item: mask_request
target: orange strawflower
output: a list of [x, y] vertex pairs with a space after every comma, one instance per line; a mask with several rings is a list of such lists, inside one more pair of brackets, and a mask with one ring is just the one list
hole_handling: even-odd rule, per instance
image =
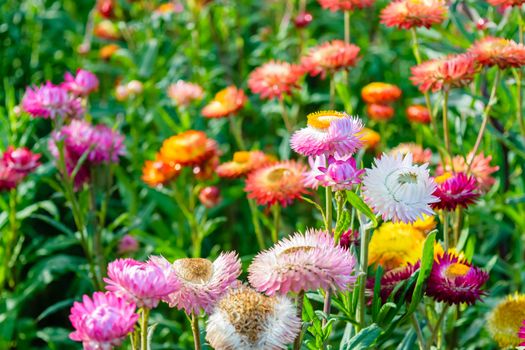
[[322, 8], [327, 9], [333, 12], [338, 11], [352, 11], [356, 9], [362, 9], [367, 7], [371, 7], [374, 4], [375, 0], [318, 0], [318, 1]]
[[430, 113], [426, 107], [421, 105], [412, 105], [408, 107], [406, 111], [407, 119], [411, 122], [426, 124], [430, 123], [431, 121]]
[[112, 57], [114, 53], [120, 49], [120, 46], [119, 46], [115, 44], [109, 44], [100, 48], [99, 52], [99, 56], [101, 59], [108, 60]]
[[142, 180], [148, 185], [153, 187], [157, 186], [164, 185], [175, 178], [179, 174], [182, 167], [178, 164], [172, 166], [165, 162], [161, 160], [159, 155], [157, 153], [156, 160], [150, 161], [145, 161], [142, 171]]
[[381, 138], [380, 134], [373, 130], [368, 128], [363, 128], [361, 132], [358, 135], [364, 146], [368, 149], [372, 149], [376, 147], [380, 142]]
[[378, 104], [370, 104], [368, 105], [367, 106], [367, 115], [368, 115], [370, 119], [377, 121], [385, 121], [391, 119], [394, 115], [394, 108], [388, 105]]
[[340, 40], [332, 40], [334, 41], [324, 43], [310, 49], [307, 55], [301, 59], [301, 64], [305, 71], [309, 73], [312, 76], [320, 75], [324, 79], [326, 75], [335, 73], [336, 71], [348, 69], [356, 65], [358, 61], [358, 55], [361, 49], [355, 45], [346, 43]]
[[211, 102], [203, 108], [202, 115], [207, 118], [221, 118], [226, 117], [237, 112], [243, 107], [247, 100], [247, 98], [243, 90], [239, 89], [234, 86], [229, 86], [216, 94]]
[[169, 164], [180, 164], [181, 166], [194, 165], [198, 165], [217, 154], [217, 145], [215, 141], [208, 138], [203, 131], [189, 130], [173, 136], [165, 140], [162, 145], [160, 152], [160, 158]]
[[402, 93], [401, 89], [395, 85], [387, 83], [381, 82], [372, 82], [364, 87], [361, 91], [361, 95], [364, 101], [369, 104], [382, 104], [389, 103], [393, 102], [397, 100], [401, 97]]
[[275, 161], [273, 158], [260, 151], [243, 151], [239, 152], [235, 152], [233, 156], [233, 160], [221, 164], [217, 167], [216, 171], [219, 177], [232, 179], [241, 177], [246, 175], [253, 171], [258, 169]]

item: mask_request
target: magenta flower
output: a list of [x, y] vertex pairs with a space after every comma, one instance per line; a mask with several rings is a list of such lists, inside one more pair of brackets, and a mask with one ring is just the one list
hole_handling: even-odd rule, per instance
[[13, 146], [9, 146], [3, 155], [3, 161], [7, 167], [12, 169], [17, 172], [21, 173], [25, 175], [34, 171], [40, 164], [39, 160], [41, 156], [40, 154], [36, 154], [32, 152], [27, 148], [23, 147], [15, 149]]
[[106, 289], [113, 292], [129, 301], [136, 303], [137, 307], [155, 308], [161, 300], [170, 294], [179, 290], [181, 284], [172, 269], [163, 269], [152, 262], [140, 262], [129, 258], [127, 259], [118, 259], [108, 264], [108, 278], [103, 278], [107, 284]]
[[195, 258], [190, 258], [178, 259], [172, 264], [163, 257], [152, 257], [150, 261], [165, 270], [169, 270], [174, 269], [177, 276], [181, 283], [181, 288], [177, 291], [170, 294], [165, 300], [169, 303], [170, 307], [175, 307], [179, 309], [184, 309], [187, 314], [199, 313], [202, 308], [207, 314], [211, 312], [215, 304], [224, 294], [231, 287], [235, 287], [240, 283], [237, 279], [241, 272], [241, 263], [236, 253], [231, 252], [229, 253], [222, 253], [212, 263], [209, 259]]
[[359, 232], [360, 231], [349, 228], [349, 229], [343, 232], [340, 237], [339, 242], [339, 246], [343, 247], [344, 248], [349, 249], [351, 245], [357, 246], [358, 245], [360, 240], [359, 237]]
[[304, 234], [297, 233], [290, 237], [282, 240], [269, 249], [258, 254], [254, 259], [248, 270], [249, 272], [248, 280], [255, 289], [268, 295], [285, 294], [290, 291], [295, 292], [314, 290], [319, 288], [345, 291], [351, 289], [357, 278], [355, 274], [356, 259], [348, 250], [335, 244], [332, 236], [321, 230], [310, 229]]
[[84, 294], [82, 303], [76, 301], [71, 309], [69, 318], [75, 331], [69, 334], [72, 340], [82, 342], [85, 350], [109, 350], [116, 346], [120, 345], [126, 336], [134, 330], [134, 326], [139, 316], [135, 311], [137, 306], [133, 303], [130, 303], [112, 293], [94, 292], [92, 299], [88, 296]]
[[[397, 285], [407, 280], [419, 269], [420, 265], [420, 261], [418, 261], [414, 264], [408, 263], [407, 265], [398, 267], [390, 270], [386, 271], [383, 275], [380, 282], [380, 296], [383, 302], [386, 302], [388, 298], [392, 293]], [[375, 281], [372, 278], [367, 284], [370, 289], [373, 289]], [[407, 293], [407, 296], [409, 299], [413, 291], [412, 287]]]
[[464, 172], [460, 172], [445, 180], [437, 186], [433, 194], [434, 196], [439, 198], [441, 200], [432, 204], [432, 208], [453, 211], [459, 206], [465, 208], [474, 203], [480, 196], [476, 179], [472, 176], [467, 176]]
[[24, 110], [35, 118], [49, 118], [54, 119], [57, 117], [77, 117], [84, 113], [81, 100], [69, 94], [65, 88], [55, 85], [48, 81], [46, 84], [39, 87], [27, 88], [24, 96], [22, 100], [22, 106]]
[[0, 191], [8, 191], [15, 188], [18, 184], [25, 176], [23, 173], [18, 172], [12, 168], [7, 165], [5, 161], [0, 160]]
[[[525, 319], [522, 323], [522, 328], [521, 326], [518, 333], [518, 337], [523, 340], [524, 338], [525, 340]], [[525, 341], [524, 341], [520, 343], [520, 346], [525, 346]]]
[[138, 251], [139, 247], [139, 244], [136, 238], [131, 235], [127, 234], [126, 234], [119, 240], [118, 247], [118, 253], [121, 254], [132, 253]]
[[64, 79], [66, 80], [60, 86], [64, 88], [74, 94], [80, 96], [86, 96], [95, 91], [98, 90], [99, 85], [99, 81], [95, 74], [83, 69], [78, 69], [75, 77], [70, 72], [66, 73]]
[[426, 294], [432, 297], [436, 300], [451, 304], [458, 304], [462, 303], [473, 304], [485, 294], [481, 289], [482, 285], [487, 281], [489, 276], [487, 272], [483, 271], [469, 263], [465, 260], [452, 253], [446, 252], [444, 254], [438, 255], [432, 269], [430, 276], [428, 280]]
[[355, 117], [351, 117], [344, 113], [333, 111], [321, 111], [307, 116], [308, 120], [308, 124], [306, 128], [301, 129], [294, 133], [291, 139], [291, 146], [294, 151], [302, 155], [307, 156], [332, 155], [336, 153], [343, 155], [349, 155], [353, 153], [362, 146], [362, 142], [360, 138], [357, 134], [362, 130], [363, 126], [361, 120]]
[[349, 157], [345, 160], [336, 158], [331, 155], [328, 159], [328, 167], [319, 167], [318, 170], [323, 173], [315, 177], [323, 187], [331, 186], [333, 191], [351, 190], [354, 185], [361, 183], [360, 177], [364, 172], [364, 170], [357, 170], [355, 159]]

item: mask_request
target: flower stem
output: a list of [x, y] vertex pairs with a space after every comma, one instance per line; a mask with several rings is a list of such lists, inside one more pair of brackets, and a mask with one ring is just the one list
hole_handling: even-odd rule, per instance
[[148, 331], [148, 323], [150, 310], [148, 308], [144, 307], [142, 311], [141, 326], [141, 350], [148, 350], [148, 343], [147, 339]]
[[411, 316], [411, 320], [417, 336], [419, 348], [420, 350], [424, 350], [425, 348], [424, 339], [421, 328], [418, 321], [416, 316], [415, 313], [412, 313]]
[[330, 109], [333, 109], [335, 106], [335, 75], [332, 75], [330, 78]]
[[449, 221], [448, 214], [445, 210], [443, 213], [443, 231], [444, 245], [444, 249], [445, 253], [449, 248], [450, 246], [449, 237]]
[[271, 209], [272, 210], [273, 218], [272, 240], [275, 243], [277, 243], [279, 234], [280, 222], [281, 211], [279, 206], [278, 204], [274, 204]]
[[368, 265], [368, 233], [362, 222], [360, 222], [360, 263], [359, 290], [358, 302], [357, 319], [358, 324], [356, 327], [356, 331], [359, 331], [365, 327], [365, 306], [366, 308], [365, 299], [366, 281]]
[[284, 121], [286, 129], [291, 133], [293, 130], [293, 128], [289, 119], [288, 112], [286, 106], [284, 102], [284, 98], [279, 98], [279, 104], [281, 109], [282, 117]]
[[350, 18], [351, 12], [349, 11], [344, 11], [344, 40], [346, 44], [350, 43]]
[[491, 109], [496, 99], [496, 91], [499, 83], [500, 75], [501, 70], [498, 67], [496, 73], [490, 95], [489, 100], [484, 110], [482, 121], [477, 137], [476, 142], [473, 148], [472, 152], [472, 156], [468, 163], [468, 165], [466, 173], [469, 174], [472, 164], [480, 146], [483, 136], [485, 130], [488, 122]]
[[241, 150], [245, 150], [246, 148], [243, 139], [242, 132], [242, 128], [240, 124], [236, 122], [233, 115], [228, 116], [230, 126], [230, 130], [233, 135], [239, 149]]
[[192, 330], [194, 341], [194, 346], [195, 350], [201, 350], [200, 332], [199, 327], [199, 320], [198, 315], [194, 312], [193, 311], [191, 318], [191, 322]]
[[[329, 235], [332, 235], [332, 201], [333, 197], [332, 188], [328, 185], [325, 189], [326, 198], [325, 207], [325, 217], [326, 219], [325, 224], [326, 230]], [[327, 289], [326, 291], [323, 308], [323, 312], [327, 315], [331, 314], [330, 313], [331, 303], [331, 290]], [[325, 324], [326, 320], [323, 320], [323, 325]]]
[[440, 315], [435, 325], [432, 330], [432, 334], [431, 339], [426, 345], [426, 349], [431, 349], [433, 344], [437, 337], [439, 333], [441, 324], [443, 321], [445, 317], [446, 313], [448, 309], [448, 305], [444, 305], [444, 306]]
[[301, 321], [301, 328], [298, 335], [297, 336], [294, 341], [293, 350], [300, 350], [302, 341], [302, 334], [303, 336], [302, 329], [302, 313], [304, 302], [304, 297], [305, 293], [304, 291], [300, 291], [297, 296], [297, 303], [296, 301], [297, 307], [297, 315], [298, 317]]
[[252, 199], [248, 199], [249, 207], [251, 212], [252, 222], [260, 250], [264, 250], [265, 248], [265, 244], [259, 220], [257, 216], [258, 216], [258, 211], [257, 206], [254, 200]]
[[450, 159], [451, 158], [450, 141], [450, 135], [448, 121], [448, 109], [449, 91], [446, 87], [443, 92], [442, 118], [443, 120], [443, 136], [445, 148], [447, 154], [447, 158]]

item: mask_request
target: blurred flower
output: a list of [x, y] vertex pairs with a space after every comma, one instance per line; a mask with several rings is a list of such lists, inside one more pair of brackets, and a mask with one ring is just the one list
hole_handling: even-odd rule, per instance
[[248, 80], [248, 86], [253, 94], [259, 94], [262, 99], [272, 99], [276, 98], [281, 99], [286, 95], [290, 95], [292, 90], [299, 87], [298, 82], [303, 74], [303, 70], [299, 66], [285, 62], [271, 60], [256, 69], [250, 73]]
[[299, 199], [303, 195], [307, 193], [304, 183], [304, 176], [305, 166], [300, 163], [293, 161], [282, 161], [277, 163], [265, 166], [256, 170], [249, 174], [246, 180], [246, 185], [244, 190], [248, 193], [248, 198], [255, 199], [259, 205], [264, 205], [271, 206], [277, 203], [284, 207], [292, 203], [295, 199]]
[[97, 0], [96, 5], [97, 10], [100, 15], [105, 18], [111, 19], [114, 15], [115, 0]]
[[411, 68], [412, 75], [410, 78], [414, 85], [418, 85], [421, 92], [426, 92], [430, 90], [434, 92], [445, 89], [446, 90], [455, 87], [460, 87], [466, 85], [472, 81], [479, 67], [473, 55], [468, 53], [462, 54], [452, 55], [442, 58], [426, 61]]
[[373, 82], [363, 87], [361, 91], [361, 95], [364, 101], [369, 104], [384, 104], [393, 102], [397, 100], [401, 97], [402, 93], [401, 89], [395, 85], [382, 82]]
[[188, 258], [178, 259], [172, 264], [162, 257], [152, 257], [151, 261], [163, 269], [169, 271], [173, 269], [181, 283], [181, 288], [177, 291], [169, 295], [165, 300], [173, 307], [184, 310], [189, 316], [192, 312], [199, 313], [202, 308], [206, 313], [210, 313], [218, 300], [226, 293], [228, 289], [237, 285], [237, 279], [241, 272], [241, 263], [236, 253], [231, 252], [229, 253], [222, 253], [216, 258], [214, 262], [201, 258]]
[[421, 105], [412, 105], [407, 108], [406, 112], [407, 118], [410, 122], [426, 124], [430, 123], [431, 121], [430, 113], [426, 107]]
[[207, 186], [202, 189], [199, 193], [198, 197], [201, 203], [207, 208], [212, 208], [218, 205], [220, 202], [222, 198], [221, 197], [220, 189], [218, 187], [214, 186]]
[[441, 209], [450, 211], [454, 211], [459, 206], [465, 208], [474, 203], [479, 198], [479, 194], [477, 190], [477, 183], [475, 177], [469, 176], [462, 172], [454, 174], [449, 178], [440, 183], [436, 178], [438, 184], [433, 194], [441, 200], [432, 205], [434, 209]]
[[102, 20], [102, 21], [96, 24], [94, 28], [93, 33], [96, 37], [103, 39], [110, 40], [118, 40], [120, 37], [120, 33], [116, 24], [109, 20]]
[[112, 293], [95, 292], [91, 298], [84, 294], [82, 303], [76, 301], [71, 309], [69, 318], [75, 331], [68, 335], [72, 340], [82, 342], [85, 350], [93, 350], [110, 349], [121, 344], [128, 334], [132, 332], [139, 316], [135, 311], [137, 306], [133, 303], [129, 303], [124, 299], [119, 297]]
[[423, 27], [430, 28], [433, 24], [438, 24], [444, 21], [448, 12], [448, 8], [444, 0], [399, 0], [390, 2], [380, 13], [381, 23], [386, 25], [388, 27], [397, 27], [401, 29], [410, 29], [414, 27]]
[[518, 347], [521, 342], [518, 333], [520, 330], [523, 320], [525, 320], [525, 295], [516, 293], [511, 295], [510, 295], [493, 309], [489, 315], [487, 321], [487, 329], [492, 337], [502, 349]]
[[268, 295], [280, 294], [285, 295], [290, 291], [295, 292], [315, 290], [321, 288], [327, 290], [347, 291], [352, 288], [357, 278], [355, 271], [356, 259], [348, 250], [335, 244], [333, 237], [323, 230], [309, 229], [303, 234], [297, 233], [276, 243], [273, 247], [258, 254], [248, 268], [248, 280], [255, 289]]
[[485, 293], [481, 289], [482, 285], [488, 280], [489, 275], [466, 261], [453, 254], [445, 253], [443, 255], [439, 255], [434, 263], [427, 283], [426, 294], [438, 301], [444, 302], [448, 304], [455, 304], [466, 303], [470, 305], [481, 299], [481, 296]]
[[165, 185], [172, 180], [177, 177], [180, 172], [182, 168], [180, 164], [176, 163], [172, 163], [173, 165], [165, 162], [161, 159], [158, 153], [155, 160], [151, 161], [147, 160], [144, 164], [142, 171], [142, 180], [148, 185], [153, 187], [163, 185]]
[[364, 128], [355, 135], [358, 136], [364, 147], [368, 149], [372, 149], [376, 147], [380, 142], [381, 138], [380, 134], [373, 130], [368, 128]]
[[291, 148], [296, 152], [305, 156], [331, 155], [335, 153], [342, 155], [348, 155], [357, 151], [362, 145], [361, 140], [357, 134], [362, 130], [363, 125], [359, 118], [350, 116], [345, 113], [334, 111], [321, 111], [307, 115], [307, 127], [299, 130], [294, 133], [291, 138]]
[[509, 7], [516, 6], [520, 6], [525, 3], [525, 0], [487, 0], [487, 2], [493, 6]]
[[38, 87], [28, 88], [26, 90], [22, 100], [22, 108], [34, 118], [49, 118], [54, 119], [57, 117], [77, 117], [84, 113], [81, 100], [69, 94], [65, 88], [54, 85], [49, 80], [46, 84]]
[[206, 332], [206, 339], [213, 348], [219, 350], [226, 350], [230, 349], [241, 350], [263, 349], [272, 350], [277, 350], [286, 348], [288, 344], [292, 343], [301, 329], [301, 321], [297, 315], [297, 310], [292, 301], [285, 296], [268, 297], [257, 292], [250, 288], [242, 286], [236, 289], [231, 289], [217, 304], [207, 323]]
[[338, 11], [352, 11], [358, 9], [362, 9], [367, 7], [371, 7], [374, 4], [375, 0], [318, 0], [318, 1], [322, 8], [327, 9], [333, 12]]
[[349, 249], [351, 245], [353, 245], [357, 246], [359, 243], [359, 232], [358, 230], [354, 230], [350, 228], [342, 233], [339, 240], [339, 246], [343, 247], [344, 248]]
[[432, 151], [427, 148], [424, 149], [421, 145], [414, 143], [401, 143], [389, 152], [390, 156], [391, 155], [399, 154], [403, 156], [408, 154], [412, 154], [413, 162], [417, 164], [431, 163]]
[[[419, 259], [415, 264], [409, 263], [405, 265], [394, 268], [386, 271], [381, 278], [380, 283], [380, 292], [381, 300], [385, 303], [394, 290], [397, 285], [407, 280], [419, 269], [420, 265]], [[367, 286], [373, 291], [375, 280], [371, 278], [367, 284]], [[410, 298], [411, 291], [407, 291], [407, 298]]]
[[116, 51], [117, 52], [120, 48], [121, 47], [115, 44], [109, 44], [100, 48], [99, 53], [99, 57], [104, 60], [109, 60], [113, 55]]
[[224, 118], [236, 113], [241, 109], [242, 109], [247, 100], [247, 98], [243, 90], [239, 89], [234, 86], [230, 86], [220, 91], [215, 95], [213, 100], [202, 109], [202, 115], [207, 118]]
[[437, 225], [436, 221], [434, 216], [431, 216], [424, 214], [422, 219], [419, 219], [414, 222], [409, 224], [405, 224], [419, 230], [425, 234], [427, 234], [434, 229]]
[[306, 27], [312, 22], [313, 18], [312, 14], [308, 12], [302, 12], [298, 13], [294, 20], [294, 25], [295, 23], [296, 28], [304, 28]]
[[511, 67], [519, 68], [525, 65], [525, 46], [508, 39], [491, 37], [487, 37], [475, 42], [469, 50], [469, 51], [481, 65], [490, 67], [496, 65], [501, 69], [505, 69]]
[[129, 301], [134, 303], [140, 308], [145, 307], [151, 309], [156, 307], [158, 303], [170, 294], [179, 290], [181, 285], [173, 271], [165, 270], [151, 262], [141, 262], [128, 258], [126, 259], [118, 259], [108, 264], [108, 278], [104, 278], [104, 282], [107, 284], [106, 289], [113, 292]]
[[385, 269], [392, 269], [409, 264], [415, 264], [421, 257], [423, 245], [425, 238], [424, 232], [408, 224], [387, 222], [382, 224], [379, 228], [375, 230], [369, 244], [369, 265], [379, 264]]
[[27, 148], [23, 147], [19, 148], [14, 148], [13, 146], [9, 146], [2, 156], [3, 164], [8, 167], [21, 174], [26, 175], [34, 171], [40, 164], [39, 160], [41, 156], [40, 154], [36, 154], [32, 152]]
[[14, 189], [18, 184], [23, 179], [25, 175], [8, 166], [5, 161], [1, 160], [0, 163], [0, 191], [8, 191]]
[[124, 254], [137, 252], [139, 248], [139, 244], [135, 237], [129, 234], [125, 234], [119, 241], [118, 246], [118, 254], [122, 255]]
[[380, 121], [390, 120], [394, 115], [394, 108], [388, 105], [378, 104], [368, 104], [367, 107], [367, 114], [371, 120]]
[[219, 155], [218, 150], [215, 146], [212, 150], [211, 156], [207, 159], [201, 163], [193, 166], [192, 172], [197, 180], [202, 181], [206, 181], [211, 179], [215, 173], [216, 169], [219, 164]]
[[329, 156], [327, 161], [328, 163], [327, 167], [319, 167], [318, 170], [322, 173], [315, 178], [320, 182], [323, 187], [331, 186], [333, 191], [351, 190], [354, 185], [361, 183], [360, 177], [364, 172], [364, 170], [357, 170], [355, 159], [350, 157], [344, 160], [334, 158], [334, 156]]
[[233, 156], [233, 160], [221, 164], [215, 169], [219, 177], [232, 179], [242, 177], [257, 169], [275, 162], [275, 160], [261, 151], [242, 151], [238, 152], [235, 152]]
[[[520, 329], [518, 333], [518, 337], [523, 340], [524, 338], [525, 340], [525, 319], [522, 323], [522, 327]], [[525, 346], [525, 342], [522, 341], [519, 345], [521, 346]]]
[[324, 43], [310, 49], [308, 53], [301, 60], [301, 67], [312, 76], [320, 75], [324, 79], [326, 75], [335, 73], [336, 71], [348, 69], [356, 65], [360, 48], [352, 44], [346, 43], [340, 40], [332, 40], [334, 41]]
[[184, 8], [182, 4], [178, 1], [172, 1], [165, 3], [161, 4], [154, 10], [154, 14], [161, 17], [165, 19], [169, 19], [171, 15], [175, 13], [179, 13], [183, 12]]
[[116, 98], [118, 101], [122, 101], [126, 100], [129, 96], [129, 91], [126, 85], [118, 85], [115, 89], [115, 94]]
[[401, 154], [391, 155], [383, 154], [380, 160], [376, 158], [373, 167], [365, 172], [363, 192], [366, 201], [372, 208], [374, 212], [381, 215], [384, 220], [401, 221], [406, 223], [413, 222], [423, 217], [423, 214], [432, 215], [431, 204], [440, 200], [433, 195], [436, 185], [429, 175], [427, 164], [421, 165], [413, 165], [412, 154], [407, 154], [404, 158]]
[[137, 80], [132, 80], [128, 82], [126, 86], [129, 94], [134, 95], [141, 95], [143, 91], [143, 83]]
[[178, 80], [175, 84], [171, 84], [168, 88], [168, 94], [170, 98], [174, 101], [177, 106], [181, 107], [185, 107], [191, 104], [193, 101], [202, 99], [204, 92], [201, 86], [197, 84], [183, 81], [184, 80]]
[[181, 166], [192, 165], [198, 165], [209, 159], [216, 154], [217, 145], [215, 141], [207, 137], [205, 133], [201, 131], [192, 130], [188, 130], [173, 136], [164, 141], [160, 150], [160, 159], [170, 164], [180, 164]]
[[[475, 156], [471, 164], [470, 172], [476, 179], [479, 185], [479, 190], [486, 192], [494, 185], [495, 179], [490, 175], [499, 170], [499, 166], [491, 166], [490, 163], [492, 159], [492, 156], [485, 157], [482, 153]], [[452, 166], [448, 165], [444, 167], [441, 163], [436, 170], [437, 175], [443, 174], [445, 172], [467, 172], [468, 164], [472, 159], [472, 152], [467, 155], [468, 163], [463, 156], [455, 156], [452, 160]]]
[[60, 86], [64, 88], [74, 94], [80, 96], [86, 96], [95, 91], [98, 90], [99, 85], [99, 81], [95, 74], [83, 69], [78, 69], [75, 77], [69, 72], [65, 74], [65, 81]]
[[479, 18], [476, 23], [476, 28], [479, 30], [485, 30], [489, 26], [490, 22], [487, 18]]

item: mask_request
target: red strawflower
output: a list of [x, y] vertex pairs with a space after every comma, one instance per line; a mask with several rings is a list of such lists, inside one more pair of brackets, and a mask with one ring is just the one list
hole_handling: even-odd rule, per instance
[[334, 41], [324, 43], [310, 49], [307, 55], [301, 59], [301, 64], [305, 71], [309, 73], [312, 76], [320, 75], [324, 79], [327, 74], [332, 74], [340, 70], [348, 69], [351, 67], [355, 66], [358, 61], [358, 55], [361, 49], [355, 45], [339, 40], [332, 40]]

